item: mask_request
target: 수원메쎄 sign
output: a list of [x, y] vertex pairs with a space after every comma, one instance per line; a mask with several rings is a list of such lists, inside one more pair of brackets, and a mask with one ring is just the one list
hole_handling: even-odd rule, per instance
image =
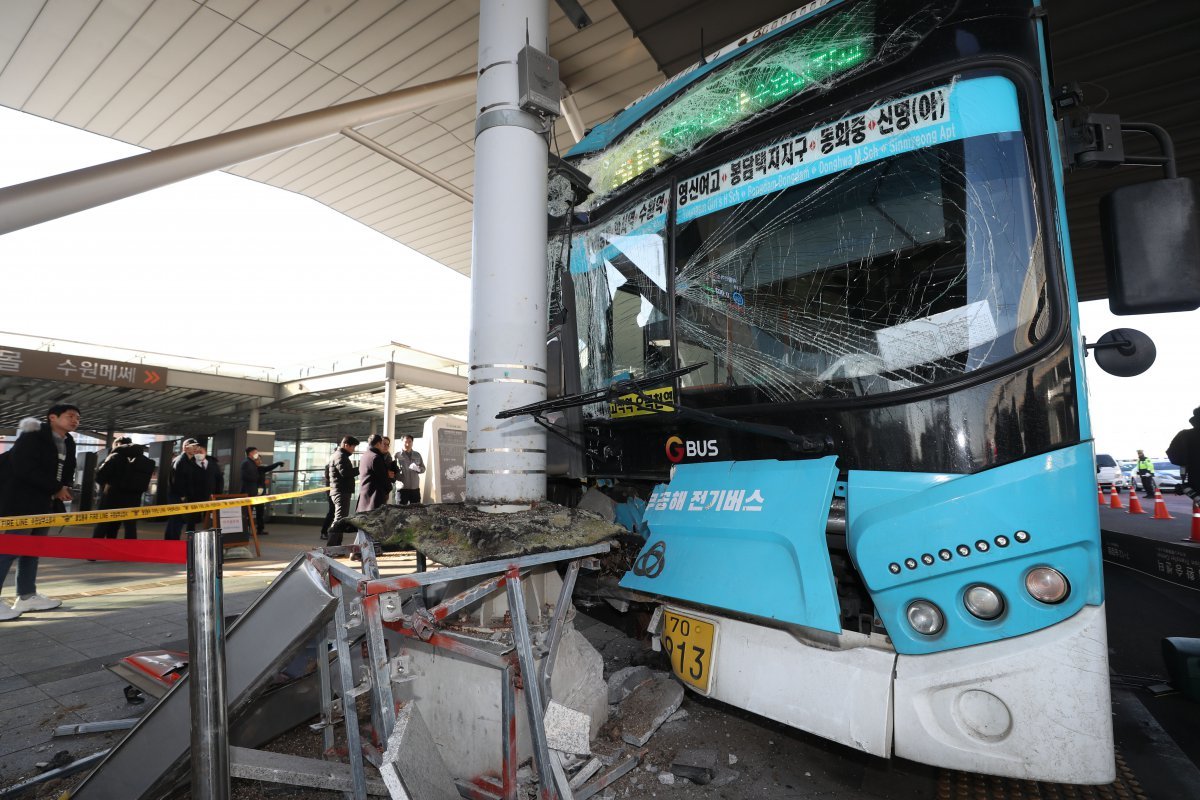
[[115, 361], [95, 357], [31, 350], [0, 345], [0, 376], [18, 376], [122, 387], [158, 390], [166, 390], [168, 369], [149, 365]]

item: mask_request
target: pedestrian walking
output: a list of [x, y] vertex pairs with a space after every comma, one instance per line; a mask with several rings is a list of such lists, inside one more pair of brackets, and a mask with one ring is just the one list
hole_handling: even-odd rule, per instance
[[[6, 459], [8, 475], [0, 495], [0, 516], [20, 516], [61, 512], [70, 500], [76, 465], [76, 445], [72, 434], [80, 425], [80, 410], [72, 404], [55, 404], [47, 411], [46, 420], [37, 430], [20, 435]], [[37, 593], [38, 557], [0, 554], [0, 593], [13, 562], [17, 563], [16, 598], [10, 607], [0, 602], [0, 620], [15, 619], [23, 613], [48, 610], [59, 607], [63, 601]], [[42, 536], [48, 534], [48, 527], [8, 531], [8, 533]]]
[[379, 434], [373, 434], [367, 440], [368, 450], [361, 456], [359, 466], [359, 496], [356, 510], [361, 513], [385, 505], [391, 490], [392, 480], [389, 476], [391, 462], [386, 450], [385, 438]]
[[328, 546], [334, 547], [342, 544], [343, 533], [332, 530], [336, 524], [349, 515], [350, 503], [354, 490], [356, 477], [360, 473], [350, 459], [360, 442], [353, 436], [344, 436], [341, 441], [338, 448], [327, 463], [325, 469], [326, 485], [330, 487], [329, 499], [330, 505], [330, 512], [323, 527], [321, 538], [328, 538]]

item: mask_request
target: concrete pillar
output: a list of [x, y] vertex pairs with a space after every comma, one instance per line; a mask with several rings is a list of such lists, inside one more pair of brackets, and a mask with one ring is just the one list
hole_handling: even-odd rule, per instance
[[518, 511], [545, 497], [545, 431], [527, 417], [497, 421], [494, 414], [502, 410], [546, 399], [546, 235], [547, 142], [537, 131], [542, 120], [518, 108], [517, 55], [526, 44], [548, 53], [548, 0], [480, 0], [479, 35], [476, 139], [467, 451], [467, 502], [492, 511]]
[[[386, 368], [383, 435], [394, 442], [395, 438], [396, 396], [395, 363], [389, 361]], [[393, 452], [399, 450], [393, 446]]]
[[250, 409], [249, 414], [248, 429], [256, 431], [259, 430], [260, 420], [260, 413], [258, 407], [254, 407]]

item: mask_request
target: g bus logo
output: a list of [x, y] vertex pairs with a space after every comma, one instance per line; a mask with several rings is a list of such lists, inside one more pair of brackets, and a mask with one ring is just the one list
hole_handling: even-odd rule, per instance
[[673, 463], [680, 463], [685, 457], [694, 458], [715, 457], [719, 455], [718, 443], [716, 439], [702, 440], [683, 440], [677, 436], [671, 436], [666, 440], [665, 447], [668, 460]]

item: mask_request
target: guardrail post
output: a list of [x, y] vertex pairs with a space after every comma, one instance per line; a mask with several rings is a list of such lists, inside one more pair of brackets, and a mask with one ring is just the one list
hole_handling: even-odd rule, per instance
[[189, 644], [189, 664], [188, 679], [191, 710], [191, 797], [209, 800], [229, 800], [230, 786], [223, 613], [222, 606], [222, 547], [219, 530], [199, 530], [189, 536], [187, 592]]

